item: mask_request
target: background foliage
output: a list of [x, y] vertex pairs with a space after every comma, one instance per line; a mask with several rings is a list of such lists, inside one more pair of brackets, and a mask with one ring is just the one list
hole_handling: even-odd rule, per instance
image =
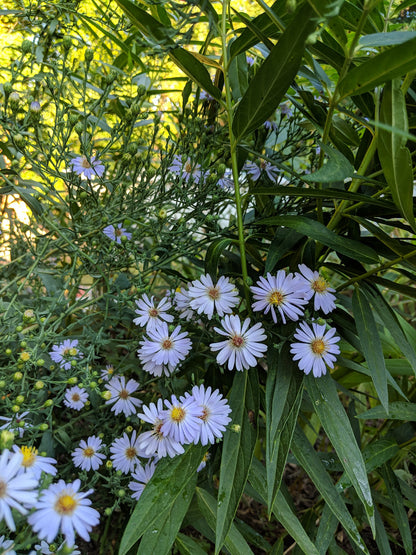
[[[414, 487], [416, 332], [414, 328], [416, 251], [413, 200], [416, 40], [410, 2], [319, 0], [277, 2], [115, 2], [6, 3], [2, 11], [8, 46], [2, 54], [1, 155], [2, 264], [0, 278], [2, 415], [29, 410], [33, 420], [32, 440], [60, 460], [69, 477], [73, 471], [68, 454], [79, 433], [61, 407], [66, 382], [54, 373], [49, 347], [69, 336], [80, 339], [86, 354], [70, 375], [91, 389], [91, 411], [79, 417], [88, 430], [108, 432], [108, 414], [100, 410], [99, 369], [109, 363], [139, 377], [149, 401], [169, 392], [180, 393], [200, 378], [227, 394], [234, 418], [222, 444], [216, 445], [205, 474], [195, 475], [204, 451], [192, 445], [183, 456], [161, 462], [136, 507], [120, 493], [126, 485], [116, 473], [88, 476], [88, 482], [98, 490], [97, 507], [105, 515], [90, 552], [149, 553], [281, 553], [288, 548], [305, 553], [412, 553], [416, 496]], [[262, 317], [270, 338], [267, 359], [249, 372], [221, 373], [211, 357], [195, 353], [175, 379], [152, 380], [137, 365], [138, 336], [133, 324], [134, 298], [147, 290], [156, 295], [204, 274], [232, 276], [245, 299], [240, 314], [251, 314], [249, 287], [259, 276], [285, 268], [295, 272], [300, 262], [321, 271], [337, 289], [337, 308], [330, 317], [341, 338], [341, 354], [332, 373], [317, 379], [300, 373], [287, 348], [296, 324], [276, 325]], [[80, 154], [98, 154], [107, 167], [104, 179], [87, 182], [69, 170], [70, 160]], [[297, 489], [289, 489], [283, 475], [295, 465], [303, 470], [302, 477], [317, 490], [307, 510], [296, 507]], [[172, 178], [169, 168], [175, 154], [201, 165], [205, 177], [198, 182]], [[269, 161], [281, 171], [275, 183], [264, 172], [255, 180], [244, 175], [245, 161]], [[103, 239], [103, 227], [120, 222], [134, 234], [120, 246]], [[262, 512], [262, 529], [241, 520], [237, 510], [250, 501]], [[234, 194], [217, 186], [226, 168], [234, 173]], [[18, 198], [29, 208], [25, 217], [15, 217]], [[127, 424], [120, 420], [110, 424], [121, 433]], [[40, 102], [40, 113], [28, 108], [33, 101]], [[30, 360], [22, 362], [21, 351], [30, 352]], [[48, 387], [33, 388], [42, 379]]]

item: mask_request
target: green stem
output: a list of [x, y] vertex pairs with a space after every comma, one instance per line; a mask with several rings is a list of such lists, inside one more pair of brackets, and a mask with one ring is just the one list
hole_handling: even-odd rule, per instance
[[241, 263], [241, 267], [245, 293], [248, 308], [250, 306], [249, 301], [248, 278], [246, 256], [244, 234], [244, 228], [242, 206], [238, 174], [237, 151], [237, 142], [232, 130], [233, 118], [233, 114], [231, 92], [228, 74], [227, 30], [227, 15], [229, 4], [229, 0], [223, 2], [221, 26], [221, 34], [223, 57], [224, 87], [226, 98], [226, 107], [230, 144], [230, 153], [234, 185], [235, 201], [237, 214], [238, 236]]
[[338, 291], [345, 289], [349, 285], [356, 283], [373, 275], [383, 270], [385, 270], [396, 265], [403, 261], [416, 255], [416, 249], [404, 255], [399, 256], [393, 260], [379, 266], [365, 273], [350, 279], [337, 288]]

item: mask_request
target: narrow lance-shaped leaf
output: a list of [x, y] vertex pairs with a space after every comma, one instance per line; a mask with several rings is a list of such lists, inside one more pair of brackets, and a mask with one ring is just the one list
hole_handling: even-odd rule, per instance
[[164, 25], [144, 10], [129, 0], [116, 0], [119, 5], [127, 15], [132, 22], [140, 31], [145, 37], [150, 38], [154, 41], [164, 45], [168, 48], [168, 53], [173, 62], [189, 77], [212, 96], [217, 99], [221, 99], [221, 93], [218, 88], [214, 86], [208, 72], [202, 63], [190, 52], [178, 46], [171, 38], [172, 28]]
[[372, 90], [379, 85], [396, 78], [416, 69], [416, 39], [413, 39], [393, 47], [375, 56], [349, 71], [345, 77], [339, 83], [337, 100], [340, 101], [348, 96], [360, 94]]
[[177, 498], [169, 511], [162, 512], [160, 516], [154, 523], [151, 529], [147, 530], [141, 539], [137, 555], [147, 555], [150, 553], [156, 553], [159, 555], [168, 555], [174, 542], [183, 520], [191, 502], [195, 489], [197, 478], [196, 471], [181, 493]]
[[292, 446], [292, 451], [297, 460], [307, 473], [330, 508], [333, 513], [337, 518], [349, 536], [361, 551], [368, 554], [368, 551], [348, 510], [343, 500], [333, 484], [332, 480], [326, 471], [321, 461], [301, 428], [298, 425], [295, 430]]
[[357, 415], [358, 418], [366, 420], [373, 419], [386, 419], [408, 421], [416, 422], [416, 403], [394, 402], [389, 404], [389, 410], [388, 414], [383, 406], [377, 406]]
[[330, 375], [326, 375], [317, 379], [309, 374], [306, 378], [307, 388], [315, 410], [328, 437], [338, 455], [341, 462], [357, 494], [364, 506], [373, 534], [375, 530], [374, 511], [374, 506], [372, 498], [366, 469], [362, 454], [356, 440], [347, 415], [338, 395], [335, 383]]
[[254, 447], [257, 435], [257, 430], [249, 421], [247, 412], [256, 408], [253, 396], [258, 391], [257, 372], [251, 368], [250, 371], [236, 372], [229, 400], [232, 411], [232, 425], [236, 431], [229, 430], [224, 437], [220, 471], [220, 480], [218, 492], [216, 538], [216, 553], [219, 553], [233, 521], [239, 502], [245, 486], [253, 455]]
[[303, 395], [303, 373], [299, 372], [286, 347], [278, 354], [275, 349], [270, 347], [268, 353], [268, 370], [266, 386], [266, 415], [267, 429], [266, 456], [267, 490], [267, 502], [270, 514], [281, 482], [297, 419]]
[[345, 255], [364, 263], [373, 263], [378, 261], [378, 255], [372, 248], [357, 241], [338, 235], [325, 227], [324, 225], [317, 221], [304, 216], [290, 216], [276, 216], [259, 220], [256, 225], [278, 225], [294, 229], [305, 236], [317, 241]]
[[338, 151], [327, 145], [321, 144], [320, 146], [324, 151], [328, 155], [329, 159], [323, 167], [311, 174], [302, 176], [304, 181], [309, 182], [329, 183], [337, 181], [343, 181], [345, 178], [353, 176], [354, 172], [354, 168], [346, 158]]
[[[215, 498], [211, 496], [208, 492], [201, 488], [196, 488], [196, 495], [198, 506], [208, 525], [215, 532], [217, 515], [217, 506]], [[234, 523], [232, 523], [224, 542], [225, 546], [231, 555], [253, 555], [252, 551], [242, 535], [236, 527]]]
[[[273, 512], [278, 520], [297, 543], [301, 550], [308, 555], [318, 555], [319, 552], [309, 537], [299, 520], [293, 512], [285, 497], [281, 491], [279, 491], [273, 506]], [[251, 485], [258, 497], [265, 500], [267, 496], [266, 475], [266, 471], [263, 465], [258, 459], [254, 458], [250, 472], [249, 480]]]
[[272, 114], [280, 102], [295, 76], [300, 65], [305, 47], [305, 42], [309, 35], [314, 31], [316, 23], [313, 19], [314, 11], [309, 5], [305, 4], [296, 11], [291, 22], [276, 44], [251, 81], [247, 90], [240, 102], [235, 113], [233, 123], [233, 133], [238, 141], [264, 123]]
[[[395, 204], [409, 224], [416, 230], [416, 224], [414, 219], [413, 204], [413, 168], [411, 155], [409, 150], [406, 146], [406, 138], [394, 132], [379, 128], [378, 141], [378, 151], [381, 165]], [[380, 121], [408, 133], [408, 122], [405, 99], [398, 79], [386, 85], [384, 89], [380, 113]]]
[[376, 323], [369, 303], [360, 290], [356, 288], [353, 294], [352, 301], [352, 307], [358, 334], [361, 342], [363, 353], [367, 361], [378, 396], [384, 408], [388, 412], [387, 370], [385, 365], [382, 347]]
[[405, 356], [408, 361], [411, 365], [415, 374], [416, 374], [416, 353], [413, 347], [407, 339], [393, 310], [383, 296], [376, 287], [371, 287], [364, 283], [362, 291], [378, 314], [397, 345]]
[[171, 511], [178, 497], [182, 495], [188, 483], [193, 480], [197, 469], [206, 451], [206, 447], [200, 445], [188, 447], [184, 454], [168, 460], [164, 459], [159, 462], [153, 476], [146, 486], [141, 496], [140, 501], [136, 506], [123, 534], [120, 547], [119, 555], [125, 555], [147, 530], [153, 527], [155, 523], [159, 521], [163, 514]]

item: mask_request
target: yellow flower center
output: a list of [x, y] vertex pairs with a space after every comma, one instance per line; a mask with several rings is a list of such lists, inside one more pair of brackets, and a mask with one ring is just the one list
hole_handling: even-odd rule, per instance
[[175, 421], [176, 422], [180, 422], [184, 419], [185, 415], [185, 412], [183, 408], [179, 407], [174, 407], [171, 411], [171, 419]]
[[209, 409], [205, 406], [203, 406], [202, 413], [199, 417], [199, 418], [205, 422], [208, 418], [210, 414], [210, 413]]
[[114, 373], [114, 368], [111, 366], [110, 368], [109, 366], [106, 370], [108, 375], [110, 375]]
[[284, 300], [284, 295], [279, 291], [275, 290], [270, 294], [269, 299], [268, 298], [270, 304], [275, 305], [280, 305]]
[[1, 480], [0, 481], [0, 499], [6, 496], [7, 490], [7, 483]]
[[243, 346], [244, 344], [244, 338], [238, 335], [234, 335], [231, 339], [231, 342], [234, 347], [239, 348]]
[[70, 348], [69, 350], [68, 348], [63, 351], [63, 356], [69, 356], [70, 352]]
[[161, 345], [163, 349], [168, 350], [172, 348], [173, 346], [173, 342], [168, 338], [166, 338], [162, 343]]
[[188, 160], [185, 165], [184, 168], [186, 172], [186, 173], [190, 174], [192, 171], [192, 167], [190, 161]]
[[86, 169], [91, 168], [91, 164], [90, 164], [85, 156], [83, 156], [82, 159], [82, 167]]
[[311, 285], [313, 290], [318, 293], [322, 293], [326, 291], [328, 287], [328, 283], [322, 276], [318, 276], [320, 277], [313, 281]]
[[95, 454], [95, 450], [91, 447], [88, 447], [83, 450], [83, 455], [86, 457], [90, 458]]
[[132, 459], [136, 457], [137, 453], [136, 449], [134, 447], [130, 447], [125, 450], [125, 454], [126, 458], [131, 460]]
[[218, 300], [220, 296], [220, 293], [218, 288], [217, 287], [213, 287], [208, 289], [208, 296], [213, 300]]
[[121, 390], [119, 395], [120, 399], [124, 399], [122, 400], [128, 399], [129, 395], [129, 392], [125, 389], [123, 389]]
[[72, 515], [78, 505], [77, 501], [72, 495], [64, 494], [58, 498], [55, 504], [54, 508], [57, 513], [61, 515]]
[[38, 450], [33, 447], [22, 446], [20, 450], [23, 456], [22, 466], [26, 467], [26, 468], [30, 467], [35, 463], [37, 456]]
[[74, 356], [77, 355], [77, 351], [78, 352], [76, 348], [72, 347], [74, 348], [70, 348], [69, 351], [68, 350], [70, 356]]
[[323, 340], [321, 339], [316, 339], [311, 342], [311, 348], [313, 353], [317, 355], [322, 355], [322, 353], [326, 350], [326, 346]]

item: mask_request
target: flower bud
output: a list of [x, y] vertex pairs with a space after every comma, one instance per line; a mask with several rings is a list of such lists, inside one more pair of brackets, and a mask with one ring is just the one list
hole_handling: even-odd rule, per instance
[[77, 384], [78, 380], [78, 378], [74, 376], [74, 377], [69, 378], [67, 381], [67, 382], [69, 385], [73, 385]]
[[101, 397], [106, 400], [110, 400], [112, 396], [111, 392], [108, 390], [105, 391], [101, 393]]
[[49, 407], [53, 405], [53, 400], [51, 399], [49, 399], [45, 401], [43, 405], [45, 408]]
[[0, 435], [0, 452], [4, 449], [10, 449], [12, 446], [14, 442], [14, 433], [10, 431], [4, 430], [3, 430]]
[[25, 351], [21, 353], [19, 358], [20, 358], [21, 361], [26, 362], [30, 360], [30, 353], [29, 353]]
[[8, 83], [4, 83], [3, 88], [5, 95], [8, 96], [12, 93], [13, 89], [13, 85], [12, 87], [11, 83], [7, 82]]
[[32, 115], [37, 115], [39, 114], [41, 110], [41, 106], [39, 102], [35, 100], [33, 101], [32, 101], [29, 108]]
[[44, 431], [48, 430], [49, 427], [47, 423], [43, 423], [39, 425], [39, 430]]
[[9, 348], [8, 347], [5, 351], [5, 354], [8, 356], [12, 355], [12, 350]]
[[13, 405], [11, 409], [13, 413], [18, 413], [20, 410], [20, 406], [18, 405]]
[[25, 399], [23, 395], [18, 395], [20, 396], [17, 396], [15, 401], [17, 405], [22, 405]]
[[36, 365], [40, 367], [44, 365], [45, 363], [46, 362], [42, 359], [39, 359], [36, 361]]
[[63, 41], [63, 46], [65, 50], [69, 50], [71, 48], [72, 44], [72, 42], [71, 37], [67, 36], [64, 36]]
[[22, 372], [18, 371], [14, 373], [13, 378], [14, 381], [17, 382], [22, 380], [23, 376]]
[[85, 61], [89, 62], [87, 63], [91, 62], [94, 56], [94, 53], [92, 49], [87, 49], [85, 52]]
[[44, 388], [45, 384], [43, 381], [40, 380], [35, 382], [34, 387], [36, 390], [40, 390]]
[[5, 380], [0, 380], [0, 389], [4, 389], [6, 386], [7, 385]]
[[106, 516], [110, 516], [112, 514], [113, 510], [112, 508], [108, 507], [107, 507], [104, 512], [104, 513]]
[[32, 43], [30, 40], [26, 39], [22, 41], [21, 48], [21, 49], [24, 55], [30, 52], [32, 48]]

